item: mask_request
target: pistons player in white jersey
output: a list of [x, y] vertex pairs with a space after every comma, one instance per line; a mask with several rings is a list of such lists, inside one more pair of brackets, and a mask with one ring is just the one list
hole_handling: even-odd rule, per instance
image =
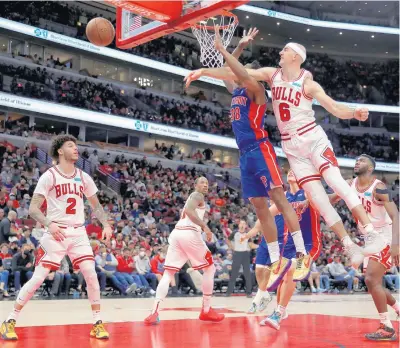
[[[301, 68], [301, 64], [306, 60], [306, 49], [302, 45], [290, 42], [281, 50], [279, 64], [281, 68], [275, 68], [269, 67], [257, 69], [247, 69], [249, 75], [259, 81], [265, 81], [270, 85], [274, 112], [282, 138], [282, 148], [297, 179], [300, 187], [305, 190], [314, 205], [320, 212], [328, 226], [337, 234], [351, 258], [354, 266], [360, 265], [364, 257], [380, 251], [385, 246], [385, 242], [374, 229], [359, 199], [342, 176], [332, 146], [323, 129], [317, 125], [312, 108], [312, 102], [315, 98], [328, 112], [337, 117], [343, 119], [355, 118], [361, 121], [367, 120], [369, 111], [365, 108], [352, 109], [335, 101], [326, 94], [321, 86], [313, 80], [311, 73]], [[350, 239], [338, 214], [332, 206], [320, 180], [322, 176], [326, 182], [338, 195], [344, 199], [348, 207], [362, 226], [362, 232], [368, 235], [366, 246], [362, 250]], [[230, 68], [224, 67], [213, 69], [202, 69], [191, 72], [185, 79], [190, 82], [198, 79], [202, 76], [207, 76], [229, 81], [233, 81], [237, 78]]]
[[195, 190], [189, 197], [182, 211], [181, 218], [171, 233], [168, 241], [169, 245], [164, 266], [164, 272], [156, 291], [156, 297], [152, 312], [144, 321], [146, 325], [153, 325], [159, 323], [159, 310], [160, 304], [166, 297], [168, 293], [169, 285], [174, 278], [175, 273], [179, 271], [186, 262], [190, 260], [192, 269], [203, 271], [202, 289], [203, 293], [203, 304], [199, 319], [205, 321], [218, 322], [224, 320], [224, 315], [216, 312], [211, 307], [211, 301], [214, 285], [214, 276], [216, 269], [213, 263], [213, 258], [202, 237], [202, 231], [206, 232], [207, 240], [211, 241], [212, 233], [203, 219], [206, 210], [206, 206], [204, 196], [208, 191], [208, 180], [204, 177], [198, 177], [195, 182]]
[[[353, 192], [357, 194], [361, 201], [366, 212], [375, 228], [382, 235], [387, 245], [379, 252], [372, 255], [365, 259], [364, 263], [365, 273], [365, 281], [379, 314], [380, 320], [380, 325], [377, 331], [366, 335], [366, 339], [377, 341], [392, 341], [396, 340], [396, 333], [389, 318], [388, 309], [388, 304], [396, 311], [399, 316], [400, 311], [399, 304], [387, 288], [382, 286], [384, 273], [391, 268], [393, 263], [397, 267], [399, 264], [399, 213], [396, 205], [392, 200], [390, 191], [387, 188], [384, 183], [374, 177], [375, 161], [371, 156], [364, 154], [357, 158], [354, 170], [356, 178], [349, 181]], [[340, 200], [336, 193], [330, 196], [332, 202]]]
[[[13, 310], [0, 327], [1, 337], [6, 340], [17, 340], [18, 337], [15, 332], [16, 321], [22, 309], [31, 298], [52, 270], [58, 270], [62, 259], [67, 254], [70, 258], [75, 269], [80, 269], [86, 281], [88, 296], [92, 310], [94, 323], [89, 336], [100, 339], [106, 339], [110, 337], [102, 324], [100, 310], [100, 289], [95, 266], [93, 252], [88, 239], [84, 225], [85, 220], [84, 213], [84, 198], [87, 198], [93, 210], [93, 213], [103, 225], [103, 238], [110, 239], [112, 232], [107, 220], [107, 216], [97, 198], [97, 187], [89, 175], [76, 168], [75, 164], [79, 157], [76, 139], [69, 135], [60, 135], [53, 140], [51, 145], [50, 154], [57, 164], [48, 170], [41, 176], [35, 189], [29, 210], [30, 216], [47, 228], [40, 241], [40, 245], [36, 257], [35, 270], [31, 279], [23, 286], [18, 295]], [[47, 215], [42, 214], [41, 207], [46, 199], [47, 205]]]

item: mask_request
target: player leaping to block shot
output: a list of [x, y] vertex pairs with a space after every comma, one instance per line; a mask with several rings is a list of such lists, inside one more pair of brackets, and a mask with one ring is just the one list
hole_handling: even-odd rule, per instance
[[189, 259], [193, 269], [203, 271], [202, 287], [203, 295], [203, 303], [199, 319], [203, 321], [220, 322], [226, 317], [222, 314], [218, 313], [211, 307], [211, 302], [214, 286], [214, 277], [216, 269], [213, 263], [213, 258], [202, 237], [202, 230], [206, 233], [208, 241], [212, 239], [212, 232], [203, 220], [206, 208], [204, 195], [208, 192], [208, 180], [204, 177], [198, 177], [195, 182], [195, 190], [189, 197], [182, 211], [181, 218], [176, 225], [169, 238], [169, 246], [166, 257], [164, 267], [164, 273], [158, 285], [156, 292], [156, 297], [151, 314], [144, 321], [145, 325], [153, 325], [159, 323], [159, 311], [161, 302], [165, 299], [168, 293], [169, 285], [174, 276]]
[[[67, 253], [72, 262], [74, 268], [80, 268], [87, 285], [88, 298], [91, 304], [94, 323], [89, 336], [100, 339], [108, 339], [109, 335], [102, 324], [100, 310], [100, 289], [96, 271], [93, 253], [84, 225], [85, 220], [84, 207], [84, 196], [88, 199], [94, 214], [103, 226], [103, 238], [110, 239], [112, 231], [108, 223], [108, 218], [97, 198], [97, 187], [90, 176], [76, 167], [75, 164], [79, 157], [76, 139], [69, 135], [61, 135], [54, 138], [51, 145], [50, 154], [58, 164], [49, 169], [41, 176], [35, 189], [29, 210], [29, 215], [47, 229], [40, 241], [40, 246], [36, 258], [35, 270], [33, 276], [22, 288], [18, 294], [14, 308], [0, 327], [0, 335], [5, 340], [17, 340], [18, 336], [15, 332], [16, 322], [22, 309], [32, 297], [51, 271], [59, 269], [61, 261]], [[47, 203], [47, 215], [42, 214], [41, 207], [45, 199]]]
[[[276, 281], [279, 282], [290, 265], [291, 261], [280, 257], [280, 253], [275, 222], [269, 210], [267, 196], [271, 198], [282, 213], [289, 230], [292, 234], [298, 253], [298, 260], [295, 275], [296, 279], [301, 280], [308, 276], [309, 270], [310, 258], [306, 251], [300, 227], [296, 213], [285, 197], [280, 170], [274, 149], [268, 138], [268, 134], [264, 129], [264, 119], [267, 105], [264, 86], [248, 75], [246, 70], [233, 55], [226, 51], [222, 44], [218, 29], [215, 28], [215, 45], [221, 52], [227, 64], [235, 72], [235, 76], [231, 107], [231, 122], [240, 154], [240, 166], [243, 197], [249, 199], [254, 206], [262, 227], [262, 231], [269, 251], [271, 264], [271, 274], [277, 275]], [[251, 38], [258, 32], [252, 28], [249, 32]], [[240, 47], [233, 53], [239, 55]], [[253, 62], [250, 66], [255, 67], [258, 62]], [[247, 40], [247, 35], [241, 40]]]
[[[335, 232], [342, 242], [347, 252], [352, 259], [352, 264], [357, 267], [363, 262], [363, 255], [371, 255], [382, 250], [386, 244], [383, 238], [376, 232], [359, 199], [342, 176], [331, 144], [322, 127], [317, 125], [312, 107], [313, 98], [317, 100], [330, 114], [342, 119], [348, 119], [355, 118], [364, 122], [368, 117], [368, 110], [364, 108], [353, 109], [335, 101], [326, 94], [321, 86], [313, 80], [311, 73], [301, 68], [301, 64], [306, 60], [306, 49], [302, 45], [290, 42], [280, 52], [280, 68], [267, 67], [258, 69], [246, 69], [249, 75], [258, 81], [267, 81], [271, 87], [273, 108], [282, 140], [282, 148], [297, 179], [300, 187], [306, 191], [313, 204], [320, 212], [329, 228]], [[338, 214], [331, 204], [320, 180], [322, 176], [326, 182], [345, 202], [362, 227], [362, 231], [366, 236], [366, 244], [362, 250], [350, 239]], [[191, 72], [186, 78], [187, 84], [203, 76], [207, 76], [230, 81], [237, 80], [236, 72], [227, 67], [212, 69], [202, 69]]]

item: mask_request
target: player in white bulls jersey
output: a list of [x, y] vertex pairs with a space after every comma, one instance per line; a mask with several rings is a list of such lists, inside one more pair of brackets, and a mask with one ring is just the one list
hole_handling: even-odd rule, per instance
[[223, 320], [225, 316], [215, 311], [211, 308], [211, 301], [214, 285], [214, 276], [216, 269], [213, 263], [212, 255], [205, 243], [202, 237], [202, 230], [206, 233], [208, 241], [212, 239], [212, 233], [206, 224], [203, 220], [206, 208], [204, 196], [208, 191], [208, 180], [204, 177], [198, 177], [195, 182], [195, 190], [189, 197], [182, 211], [181, 218], [170, 235], [169, 240], [169, 246], [165, 260], [163, 276], [158, 285], [156, 293], [156, 298], [152, 312], [144, 321], [146, 325], [153, 325], [159, 323], [159, 316], [158, 312], [161, 301], [165, 299], [168, 293], [169, 285], [174, 277], [175, 273], [189, 260], [193, 269], [203, 271], [202, 289], [203, 293], [203, 304], [199, 319], [205, 321], [219, 322]]
[[[390, 193], [385, 185], [373, 175], [375, 167], [375, 160], [369, 155], [364, 154], [358, 157], [355, 165], [354, 172], [357, 177], [349, 182], [353, 191], [357, 194], [363, 204], [364, 208], [376, 230], [381, 233], [387, 244], [380, 252], [372, 255], [364, 260], [365, 276], [365, 281], [379, 314], [381, 323], [377, 331], [366, 335], [366, 339], [377, 341], [397, 340], [396, 334], [389, 318], [387, 307], [389, 305], [393, 307], [399, 316], [400, 311], [399, 304], [388, 289], [384, 288], [382, 284], [384, 273], [392, 267], [392, 262], [397, 266], [399, 263], [399, 212], [394, 202], [392, 201]], [[338, 196], [334, 194], [329, 196], [333, 202], [340, 200]]]
[[[385, 242], [374, 229], [359, 199], [341, 175], [338, 164], [331, 144], [322, 128], [317, 126], [312, 107], [312, 102], [315, 98], [328, 112], [337, 117], [343, 119], [355, 118], [361, 121], [367, 120], [369, 111], [365, 108], [352, 109], [335, 101], [327, 95], [319, 84], [313, 81], [311, 73], [301, 68], [301, 64], [306, 60], [306, 49], [302, 45], [290, 42], [280, 51], [280, 69], [269, 67], [258, 69], [247, 69], [249, 75], [260, 81], [265, 81], [271, 86], [273, 108], [282, 139], [282, 148], [298, 181], [299, 186], [304, 189], [330, 228], [338, 235], [352, 259], [353, 266], [357, 266], [362, 263], [364, 257], [380, 251], [385, 246]], [[320, 180], [322, 176], [334, 191], [345, 200], [348, 207], [362, 226], [362, 232], [368, 235], [367, 242], [363, 250], [353, 243], [348, 235], [338, 214], [332, 206]], [[230, 81], [234, 81], [236, 77], [229, 67], [212, 69], [201, 69], [190, 73], [186, 80], [194, 81], [203, 76], [207, 76]]]
[[[46, 278], [51, 270], [58, 270], [61, 261], [66, 254], [71, 258], [74, 268], [80, 268], [87, 284], [87, 291], [93, 314], [94, 324], [90, 333], [91, 338], [107, 339], [109, 335], [102, 323], [100, 313], [100, 289], [95, 266], [93, 252], [88, 239], [84, 225], [84, 196], [88, 199], [94, 214], [103, 225], [103, 238], [110, 239], [112, 232], [107, 220], [107, 216], [99, 202], [96, 194], [98, 190], [91, 177], [77, 168], [75, 164], [79, 157], [78, 149], [76, 145], [76, 139], [69, 135], [60, 135], [53, 140], [51, 145], [50, 154], [58, 164], [48, 170], [41, 176], [35, 189], [29, 210], [30, 216], [38, 222], [45, 226], [47, 230], [40, 241], [40, 246], [36, 258], [35, 270], [33, 276], [21, 289], [16, 300], [13, 311], [9, 315], [0, 328], [1, 337], [6, 340], [17, 340], [18, 337], [15, 332], [15, 326], [20, 312]], [[45, 200], [47, 201], [47, 215], [45, 216], [41, 210], [42, 205]]]

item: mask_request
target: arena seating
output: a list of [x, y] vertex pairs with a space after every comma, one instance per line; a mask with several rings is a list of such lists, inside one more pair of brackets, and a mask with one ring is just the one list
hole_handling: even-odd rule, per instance
[[[309, 54], [304, 67], [311, 70], [315, 78], [327, 91], [331, 95], [339, 100], [344, 101], [363, 103], [376, 103], [376, 96], [374, 92], [379, 94], [383, 87], [384, 99], [382, 103], [390, 105], [398, 105], [398, 97], [399, 83], [397, 77], [399, 64], [398, 60], [388, 61], [371, 64], [363, 62], [343, 62], [323, 54]], [[89, 20], [100, 15], [96, 13], [85, 11], [78, 7], [67, 3], [48, 2], [44, 1], [33, 6], [33, 2], [5, 2], [0, 11], [2, 17], [51, 30], [58, 31], [69, 36], [74, 36], [80, 39], [87, 40], [85, 36], [85, 25], [78, 20], [83, 17]], [[187, 41], [171, 36], [155, 40], [127, 51], [133, 54], [189, 69], [201, 67], [198, 58], [200, 54], [198, 47]], [[258, 54], [254, 51], [251, 59], [259, 59], [262, 65], [277, 66], [279, 49], [261, 47]], [[109, 19], [115, 23], [115, 14], [110, 12]], [[368, 78], [365, 78], [365, 73], [368, 69]]]

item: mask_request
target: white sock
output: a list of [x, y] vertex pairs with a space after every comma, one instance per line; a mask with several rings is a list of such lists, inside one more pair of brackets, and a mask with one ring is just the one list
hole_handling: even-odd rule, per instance
[[158, 313], [160, 303], [165, 299], [168, 293], [169, 286], [174, 276], [174, 273], [170, 271], [166, 270], [164, 273], [162, 278], [159, 283], [157, 287], [156, 294], [156, 296], [153, 308], [152, 313], [153, 314], [157, 312]]
[[400, 312], [400, 306], [398, 301], [396, 301], [394, 305], [390, 306], [397, 312]]
[[276, 242], [267, 243], [267, 246], [270, 258], [271, 263], [273, 263], [279, 260], [280, 254], [279, 246], [278, 241], [274, 241]]
[[291, 235], [293, 239], [293, 241], [295, 245], [296, 251], [302, 253], [303, 255], [307, 255], [302, 234], [302, 233], [299, 229], [299, 231], [292, 232]]
[[12, 310], [6, 320], [6, 321], [13, 320], [17, 321], [18, 318], [21, 311], [22, 310], [19, 310], [15, 308], [14, 307], [13, 312]]
[[277, 307], [277, 311], [282, 314], [284, 314], [286, 310], [286, 307], [279, 305]]
[[345, 247], [350, 246], [354, 244], [353, 242], [348, 235], [343, 238], [341, 240], [342, 243]]
[[211, 301], [212, 295], [203, 295], [203, 306], [202, 304], [203, 311], [204, 313], [208, 313], [211, 307]]
[[393, 328], [391, 321], [389, 319], [389, 313], [387, 312], [383, 313], [379, 313], [380, 321], [382, 323], [386, 326], [390, 328]]
[[100, 310], [92, 310], [93, 317], [94, 323], [98, 323], [96, 322], [101, 321], [101, 314]]
[[253, 298], [253, 303], [254, 303], [258, 306], [260, 303], [262, 298], [269, 298], [271, 297], [268, 291], [263, 291], [260, 289], [258, 289], [258, 290], [254, 299]]

